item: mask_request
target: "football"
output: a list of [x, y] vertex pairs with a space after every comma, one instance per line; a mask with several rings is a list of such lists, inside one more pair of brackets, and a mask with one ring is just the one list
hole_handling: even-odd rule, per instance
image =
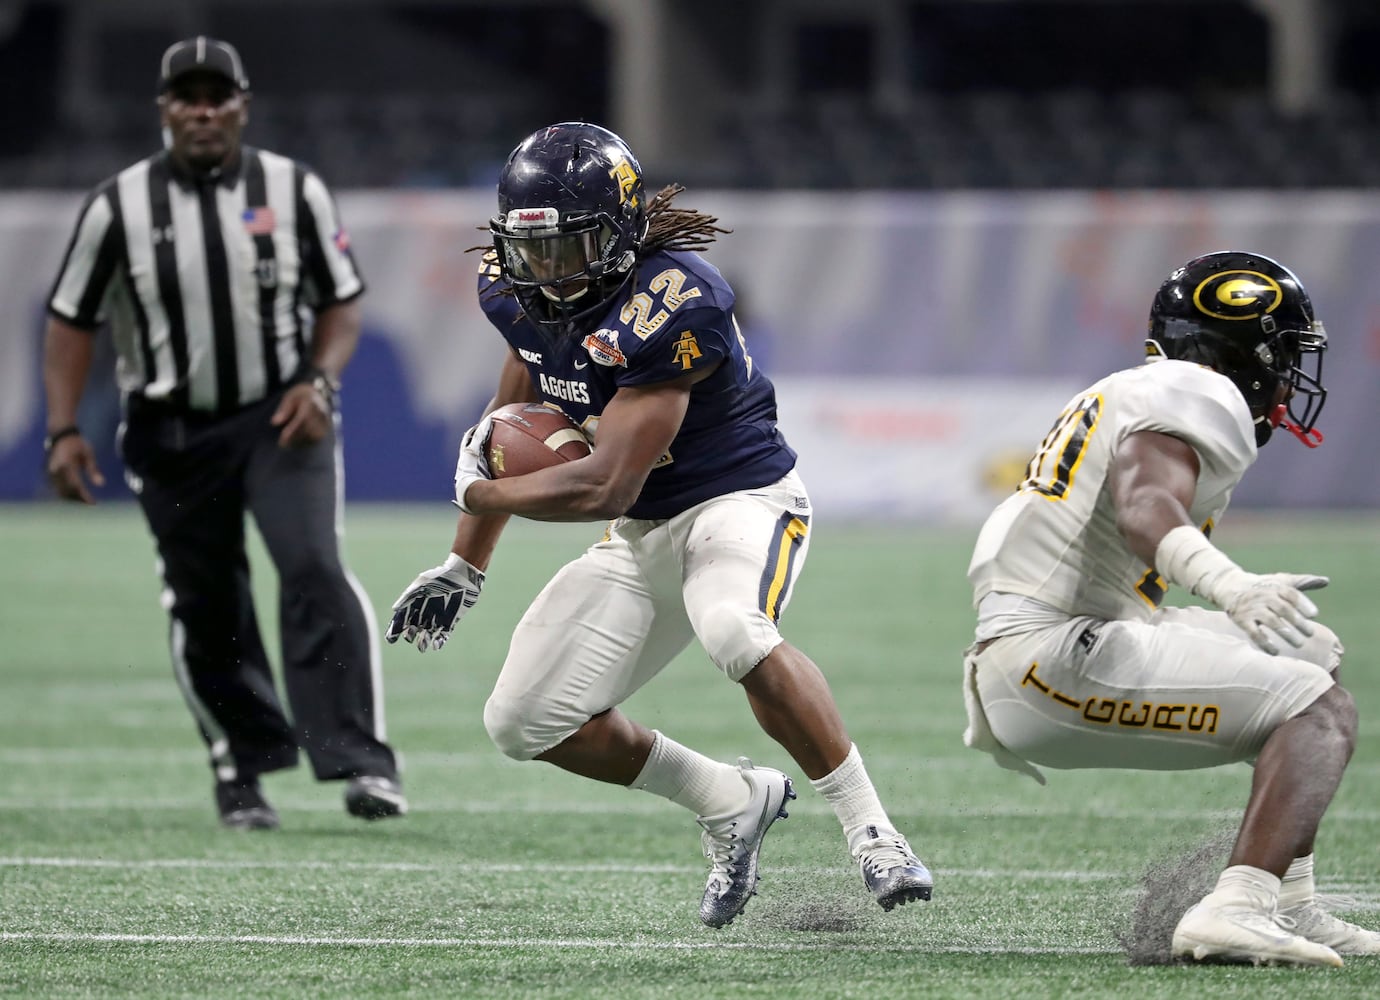
[[591, 450], [588, 440], [578, 426], [563, 412], [555, 407], [537, 403], [517, 403], [500, 407], [492, 413], [492, 428], [485, 457], [494, 479], [524, 475], [564, 462], [587, 456]]

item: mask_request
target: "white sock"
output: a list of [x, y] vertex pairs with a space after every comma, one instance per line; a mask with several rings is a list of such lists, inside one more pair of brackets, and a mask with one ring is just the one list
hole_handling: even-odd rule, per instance
[[646, 791], [667, 799], [690, 810], [700, 817], [712, 817], [736, 813], [746, 806], [751, 796], [751, 790], [737, 767], [715, 761], [668, 738], [658, 731], [653, 731], [654, 742], [643, 768], [629, 788]]
[[895, 831], [868, 775], [855, 743], [843, 762], [833, 771], [822, 778], [811, 781], [812, 787], [829, 802], [843, 828], [851, 853], [863, 842]]
[[1281, 909], [1298, 906], [1313, 900], [1315, 893], [1314, 870], [1314, 856], [1310, 854], [1306, 856], [1294, 859], [1283, 877], [1279, 897], [1279, 905]]
[[1226, 868], [1220, 875], [1213, 893], [1232, 896], [1247, 895], [1257, 898], [1263, 890], [1271, 901], [1277, 900], [1279, 894], [1281, 879], [1269, 872], [1252, 866], [1238, 865]]

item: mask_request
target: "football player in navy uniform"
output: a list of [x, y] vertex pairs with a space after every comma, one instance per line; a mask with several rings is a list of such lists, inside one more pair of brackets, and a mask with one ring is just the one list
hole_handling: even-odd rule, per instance
[[479, 294], [485, 312], [510, 347], [490, 408], [534, 400], [557, 405], [587, 432], [594, 446], [590, 456], [525, 475], [491, 480], [484, 458], [489, 417], [467, 433], [456, 469], [456, 502], [462, 512], [447, 562], [420, 575], [397, 600], [387, 638], [438, 649], [478, 597], [497, 538], [510, 515], [548, 521], [612, 520], [605, 537], [556, 574], [522, 617], [483, 716], [488, 733], [502, 752], [518, 760], [540, 759], [584, 777], [652, 792], [694, 812], [712, 865], [699, 915], [712, 928], [731, 923], [754, 893], [762, 839], [796, 793], [785, 773], [740, 759], [736, 766], [715, 761], [629, 719], [617, 708], [696, 638], [721, 672], [741, 685], [760, 726], [782, 745], [836, 812], [868, 890], [884, 908], [931, 897], [932, 877], [887, 816], [818, 667], [777, 631], [808, 548], [811, 506], [791, 449], [778, 430], [773, 385], [755, 365], [733, 317], [734, 294], [717, 270], [698, 255], [721, 231], [711, 216], [672, 206], [678, 185], [647, 199], [640, 166], [622, 138], [591, 123], [559, 123], [533, 133], [514, 150], [500, 174], [492, 249], [480, 269]]
[[[1152, 303], [1146, 364], [1114, 373], [1073, 397], [1039, 447], [1018, 490], [994, 510], [980, 532], [969, 571], [978, 617], [975, 641], [965, 655], [966, 743], [1043, 782], [1036, 767], [1180, 770], [1254, 760], [1254, 783], [1234, 847], [1214, 890], [1182, 916], [1170, 944], [1177, 958], [1340, 966], [1342, 955], [1380, 955], [1380, 935], [1340, 919], [1317, 904], [1313, 873], [1314, 836], [1354, 748], [1358, 715], [1350, 695], [1336, 682], [1343, 648], [1333, 632], [1312, 620], [1318, 610], [1304, 592], [1327, 584], [1325, 577], [1285, 573], [1257, 575], [1239, 567], [1207, 538], [1259, 448], [1282, 427], [1311, 446], [1322, 441], [1314, 426], [1325, 398], [1320, 369], [1327, 338], [1296, 275], [1260, 253], [1218, 252], [1190, 260], [1165, 280]], [[1220, 609], [1160, 607], [1169, 583], [1181, 586]]]

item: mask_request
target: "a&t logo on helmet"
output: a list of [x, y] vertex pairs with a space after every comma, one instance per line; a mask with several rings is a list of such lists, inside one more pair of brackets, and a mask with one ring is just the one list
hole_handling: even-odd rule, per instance
[[[618, 185], [620, 205], [628, 202], [631, 193], [637, 184], [638, 176], [632, 165], [625, 159], [620, 159], [609, 173]], [[632, 194], [631, 198], [633, 206], [637, 207], [637, 196]]]
[[1211, 317], [1226, 320], [1251, 320], [1273, 311], [1282, 303], [1284, 295], [1279, 283], [1267, 275], [1256, 271], [1242, 270], [1229, 270], [1212, 275], [1201, 282], [1194, 291], [1193, 301], [1198, 310]]

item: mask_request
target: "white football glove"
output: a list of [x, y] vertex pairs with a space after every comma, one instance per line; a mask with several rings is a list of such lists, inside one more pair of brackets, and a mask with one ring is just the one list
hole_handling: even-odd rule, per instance
[[1167, 579], [1210, 601], [1223, 610], [1259, 648], [1270, 654], [1278, 654], [1281, 648], [1276, 638], [1295, 648], [1303, 646], [1305, 638], [1315, 633], [1310, 619], [1316, 616], [1318, 608], [1302, 591], [1324, 588], [1329, 582], [1327, 577], [1308, 574], [1277, 573], [1261, 575], [1244, 571], [1218, 549], [1197, 529], [1183, 525], [1164, 535], [1156, 551], [1156, 570]]
[[478, 601], [486, 575], [457, 555], [451, 554], [442, 566], [422, 572], [392, 605], [393, 614], [385, 638], [391, 644], [401, 638], [415, 645], [419, 652], [442, 648], [457, 624]]
[[1314, 629], [1309, 619], [1317, 616], [1318, 608], [1302, 591], [1324, 588], [1328, 583], [1328, 578], [1314, 575], [1279, 573], [1260, 575], [1238, 570], [1218, 580], [1214, 589], [1218, 596], [1210, 598], [1243, 630], [1258, 647], [1270, 654], [1277, 654], [1280, 650], [1276, 637], [1296, 648], [1303, 646], [1305, 638], [1314, 634]]
[[486, 415], [464, 435], [458, 457], [455, 475], [455, 504], [468, 515], [474, 513], [465, 503], [465, 494], [470, 485], [480, 479], [493, 479], [485, 456], [492, 431], [492, 415]]

